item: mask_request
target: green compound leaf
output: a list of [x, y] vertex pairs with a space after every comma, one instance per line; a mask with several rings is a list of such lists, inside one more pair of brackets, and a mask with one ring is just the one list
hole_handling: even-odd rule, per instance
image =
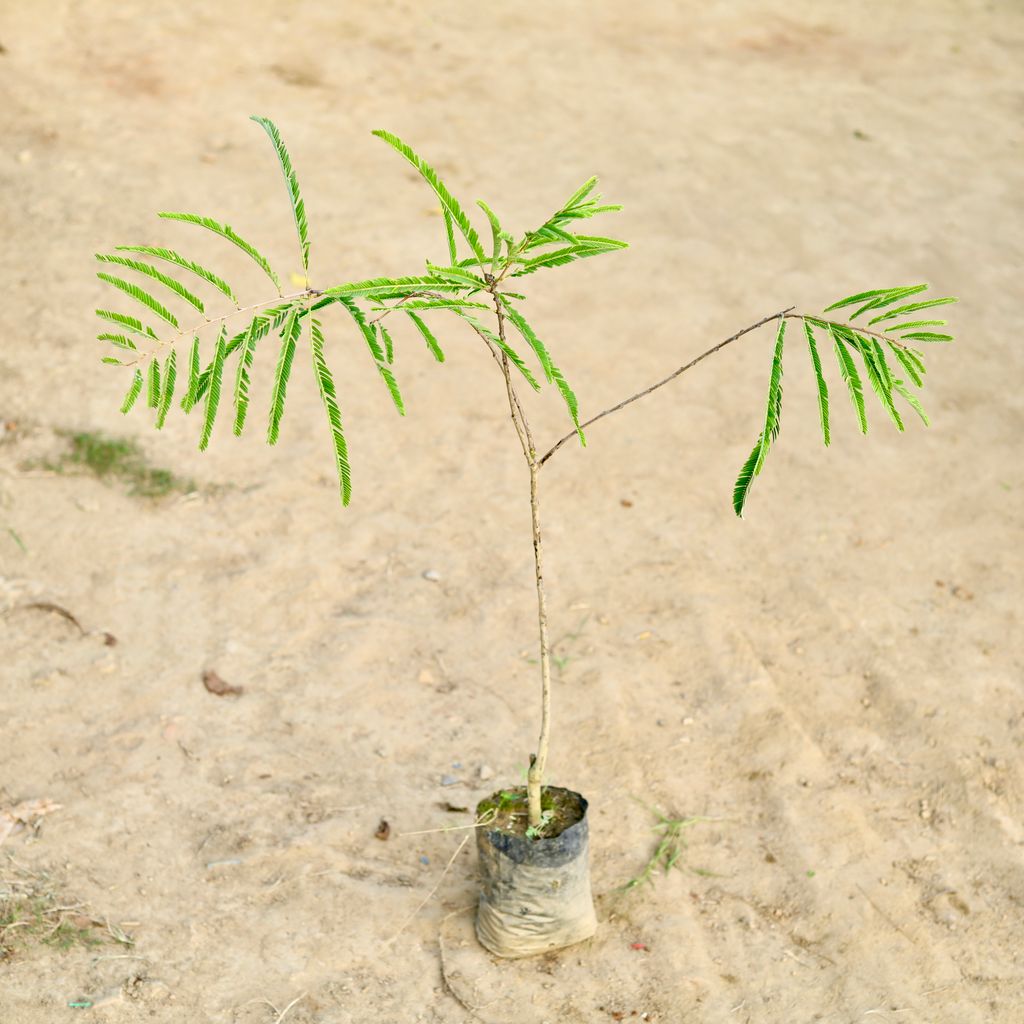
[[295, 224], [299, 239], [304, 271], [308, 274], [309, 254], [310, 245], [308, 235], [308, 227], [304, 204], [295, 172], [286, 147], [275, 124], [267, 118], [254, 115], [250, 118], [265, 129], [276, 150], [289, 193]]
[[97, 336], [97, 340], [104, 341], [109, 341], [118, 347], [132, 351], [137, 351], [137, 347], [134, 342], [125, 335], [114, 333], [102, 333]]
[[394, 345], [392, 337], [390, 333], [382, 323], [378, 325], [381, 337], [384, 343], [385, 358], [386, 362], [390, 365], [394, 363]]
[[473, 316], [461, 310], [452, 310], [456, 315], [470, 324], [477, 333], [485, 340], [503, 353], [535, 391], [540, 391], [541, 387], [519, 354], [498, 336]]
[[427, 267], [433, 278], [460, 285], [478, 291], [484, 291], [487, 286], [484, 280], [459, 266], [442, 267], [428, 262]]
[[137, 369], [134, 372], [133, 379], [120, 408], [121, 413], [126, 415], [130, 412], [142, 390], [145, 380], [141, 370]]
[[824, 378], [816, 341], [811, 324], [804, 320], [803, 324], [816, 381], [818, 396], [819, 415], [824, 444], [827, 448], [830, 444], [829, 394], [827, 384]]
[[413, 276], [398, 278], [376, 278], [332, 287], [325, 290], [324, 295], [335, 299], [346, 298], [368, 298], [380, 300], [403, 298], [411, 294], [426, 292], [457, 293], [467, 290], [464, 284], [441, 280], [432, 276]]
[[186, 415], [194, 407], [198, 399], [198, 389], [200, 361], [199, 348], [200, 341], [198, 335], [194, 336], [190, 353], [187, 389], [181, 401], [181, 406]]
[[908, 286], [890, 289], [883, 295], [864, 304], [848, 317], [852, 321], [865, 312], [890, 306], [896, 302], [927, 290], [927, 284]]
[[[482, 200], [477, 200], [477, 204], [484, 212], [490, 224], [492, 232], [492, 245], [491, 274], [496, 273], [497, 262], [500, 256], [501, 243], [503, 232], [499, 219], [492, 209]], [[452, 249], [452, 263], [456, 262], [454, 255], [454, 249]]]
[[917, 321], [912, 321], [897, 325], [891, 325], [887, 327], [887, 333], [898, 333], [902, 331], [931, 326], [945, 326], [947, 322], [944, 320], [921, 320]]
[[125, 314], [104, 310], [95, 310], [96, 315], [102, 319], [114, 324], [131, 333], [153, 340], [157, 340], [157, 333], [147, 325], [143, 324], [139, 319]]
[[310, 317], [311, 349], [315, 373], [322, 401], [327, 414], [334, 448], [336, 467], [340, 485], [342, 502], [346, 507], [351, 499], [351, 474], [346, 441], [343, 430], [334, 382], [324, 355], [324, 340], [320, 323], [317, 319]]
[[176, 328], [178, 327], [178, 322], [172, 313], [150, 294], [136, 285], [121, 278], [98, 271], [96, 276], [101, 280], [113, 286], [149, 309], [162, 319]]
[[238, 301], [231, 287], [220, 277], [204, 267], [184, 257], [175, 251], [166, 248], [147, 246], [117, 246], [115, 251], [127, 251], [141, 254], [164, 260], [190, 272], [214, 286], [238, 306]]
[[117, 265], [141, 273], [162, 284], [178, 296], [186, 301], [201, 313], [204, 313], [204, 305], [201, 299], [195, 295], [179, 282], [165, 274], [151, 264], [125, 257], [110, 255], [96, 254], [96, 260], [103, 262]]
[[176, 380], [176, 350], [172, 349], [164, 367], [163, 379], [163, 387], [158, 409], [156, 424], [156, 429], [162, 429], [172, 401]]
[[945, 333], [923, 332], [911, 332], [900, 335], [902, 338], [931, 343], [946, 343], [954, 341], [953, 336]]
[[911, 381], [919, 388], [923, 385], [922, 376], [924, 372], [924, 367], [922, 362], [906, 349], [888, 340], [887, 343], [893, 354], [905, 369]]
[[894, 378], [893, 383], [893, 387], [907, 402], [915, 411], [926, 427], [930, 426], [930, 421], [918, 399], [907, 389], [903, 381]]
[[520, 269], [513, 273], [512, 277], [520, 277], [534, 272], [539, 269], [564, 265], [582, 259], [628, 248], [628, 244], [619, 240], [575, 235], [574, 244], [555, 250], [550, 251], [524, 261]]
[[[432, 189], [441, 203], [443, 211], [460, 230], [481, 267], [486, 260], [479, 237], [461, 206], [441, 180], [434, 169], [421, 158], [397, 136], [384, 130], [375, 130], [372, 134], [386, 142], [404, 157], [417, 170]], [[453, 257], [452, 262], [457, 262]]]
[[943, 297], [904, 305], [880, 315], [869, 321], [869, 326], [882, 321], [900, 316], [923, 309], [954, 303], [958, 301], [956, 297]]
[[437, 362], [442, 363], [445, 361], [445, 356], [432, 332], [422, 318], [407, 308], [403, 307], [405, 313], [418, 329], [428, 348], [433, 355]]
[[450, 263], [455, 264], [458, 259], [452, 217], [447, 209], [442, 210], [443, 215]]
[[551, 358], [545, 346], [525, 319], [508, 301], [503, 298], [502, 304], [508, 317], [533, 350], [541, 364], [548, 381], [555, 384], [565, 402], [582, 446], [586, 446], [586, 440], [579, 423], [578, 402], [575, 393]]
[[267, 440], [268, 444], [273, 445], [278, 441], [281, 420], [283, 415], [287, 386], [290, 375], [297, 340], [301, 327], [301, 322], [294, 308], [287, 315], [281, 334], [282, 340], [271, 398], [271, 406]]
[[869, 381], [879, 400], [900, 432], [904, 431], [905, 427], [892, 399], [892, 378], [881, 348], [874, 339], [854, 335], [856, 346], [861, 353]]
[[161, 377], [159, 360], [154, 356], [151, 360], [148, 369], [147, 392], [147, 404], [149, 408], [157, 409], [159, 405], [161, 393]]
[[734, 485], [732, 502], [735, 513], [741, 519], [747, 496], [755, 474], [755, 468], [760, 457], [763, 444], [763, 435], [760, 435], [750, 454], [744, 463]]
[[741, 518], [754, 478], [760, 474], [771, 445], [777, 438], [781, 422], [782, 374], [782, 362], [786, 324], [786, 319], [780, 318], [776, 339], [768, 390], [764, 427], [752, 451], [740, 471], [733, 489], [733, 507], [737, 516]]
[[265, 257], [253, 246], [235, 232], [229, 225], [220, 223], [210, 218], [190, 213], [170, 212], [162, 212], [157, 215], [161, 218], [200, 226], [229, 241], [248, 255], [268, 276], [280, 293], [281, 287], [280, 280]]
[[866, 291], [852, 295], [840, 300], [825, 308], [824, 313], [851, 305], [864, 304], [849, 318], [852, 319], [869, 309], [884, 306], [903, 297], [921, 292], [927, 289], [927, 284], [911, 286], [904, 286]]
[[367, 322], [365, 315], [358, 305], [350, 298], [343, 296], [336, 296], [334, 300], [344, 307], [358, 327], [366, 343], [372, 357], [376, 363], [384, 363], [385, 355], [377, 338], [375, 327]]
[[199, 444], [199, 450], [204, 451], [209, 443], [220, 400], [226, 348], [226, 327], [222, 327], [217, 342], [206, 394], [206, 403], [204, 421]]
[[867, 434], [867, 423], [862, 382], [854, 360], [833, 325], [828, 326], [833, 339], [835, 352], [842, 377], [847, 386], [851, 401], [854, 407], [862, 434]]
[[405, 416], [405, 411], [404, 403], [396, 380], [390, 369], [384, 364], [378, 363], [377, 368], [387, 387], [390, 395], [395, 406], [400, 415]]
[[235, 391], [235, 402], [236, 414], [233, 429], [235, 436], [240, 436], [244, 428], [249, 401], [250, 372], [254, 359], [256, 341], [261, 336], [258, 332], [261, 318], [257, 316], [250, 323], [242, 340], [236, 372]]

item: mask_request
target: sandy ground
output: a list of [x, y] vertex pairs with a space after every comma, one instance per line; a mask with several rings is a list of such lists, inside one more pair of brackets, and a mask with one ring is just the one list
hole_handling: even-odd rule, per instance
[[[268, 1023], [652, 1021], [1007, 1024], [1024, 1019], [1024, 694], [1021, 641], [1020, 294], [1024, 12], [1012, 1], [524, 4], [7, 2], [0, 5], [0, 259], [6, 290], [0, 318], [0, 599], [0, 809], [35, 798], [62, 805], [0, 846], [0, 880], [46, 877], [54, 892], [135, 939], [61, 952], [37, 941], [0, 961], [0, 1019], [6, 1024], [64, 1021]], [[93, 253], [131, 242], [178, 246], [217, 265], [254, 302], [266, 291], [218, 240], [154, 218], [158, 209], [193, 209], [231, 222], [291, 272], [297, 258], [278, 168], [251, 112], [279, 122], [299, 172], [311, 220], [314, 284], [413, 271], [444, 250], [432, 195], [369, 130], [387, 126], [431, 159], [466, 203], [483, 196], [518, 230], [535, 224], [592, 172], [626, 209], [608, 229], [632, 241], [630, 252], [529, 279], [532, 316], [591, 413], [648, 383], [742, 326], [790, 304], [812, 312], [851, 290], [924, 280], [963, 299], [955, 314], [960, 344], [932, 352], [925, 398], [935, 426], [897, 435], [875, 403], [866, 440], [836, 389], [834, 447], [821, 448], [807, 357], [790, 355], [782, 436], [741, 523], [729, 509], [731, 483], [759, 428], [772, 331], [749, 337], [644, 403], [592, 429], [588, 451], [565, 449], [545, 471], [549, 582], [560, 657], [551, 777], [592, 800], [592, 863], [602, 927], [591, 943], [541, 960], [497, 962], [472, 937], [475, 855], [452, 833], [399, 836], [468, 820], [446, 811], [519, 779], [535, 737], [534, 613], [525, 477], [493, 367], [470, 335], [449, 328], [444, 367], [403, 333], [397, 365], [410, 413], [400, 420], [341, 318], [328, 323], [334, 360], [354, 355], [340, 385], [353, 453], [356, 501], [342, 511], [313, 377], [299, 359], [280, 445], [267, 449], [259, 424], [237, 441], [225, 416], [208, 453], [195, 453], [199, 423], [174, 412], [160, 436], [143, 410], [122, 419], [123, 372], [97, 363]], [[63, 445], [55, 430], [95, 430], [139, 439], [152, 462], [200, 484], [198, 493], [150, 502], [96, 480], [23, 468]], [[696, 817], [682, 869], [624, 897], [615, 893], [653, 851], [651, 808]], [[550, 392], [528, 406], [539, 435], [559, 437], [565, 412]], [[218, 699], [200, 681], [210, 667], [245, 693]], [[266, 366], [254, 389], [261, 420], [269, 391]], [[80, 620], [74, 624], [30, 602], [55, 602]]]

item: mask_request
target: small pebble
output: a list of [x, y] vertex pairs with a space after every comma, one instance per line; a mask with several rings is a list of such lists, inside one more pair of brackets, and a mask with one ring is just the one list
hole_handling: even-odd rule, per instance
[[455, 770], [461, 770], [463, 766], [461, 762], [453, 762], [451, 767]]
[[490, 766], [486, 765], [481, 765], [478, 771], [478, 775], [481, 781], [487, 781], [494, 777], [494, 771]]
[[419, 858], [420, 863], [425, 865], [429, 865], [430, 861], [429, 857], [426, 855], [421, 855]]
[[459, 781], [456, 777], [449, 774], [443, 774], [440, 781], [442, 786], [450, 786], [454, 785]]
[[439, 572], [433, 569], [429, 569], [422, 572], [422, 577], [426, 580], [433, 582], [440, 582], [441, 576]]

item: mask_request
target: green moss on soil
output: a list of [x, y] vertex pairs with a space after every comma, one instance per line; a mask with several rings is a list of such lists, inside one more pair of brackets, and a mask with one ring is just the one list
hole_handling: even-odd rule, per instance
[[[518, 836], [527, 836], [528, 824], [528, 801], [526, 787], [514, 787], [498, 791], [477, 804], [477, 822], [488, 821], [488, 828]], [[578, 795], [569, 790], [558, 787], [543, 787], [541, 794], [541, 809], [546, 823], [530, 838], [545, 839], [555, 838], [568, 828], [580, 821], [583, 813]]]

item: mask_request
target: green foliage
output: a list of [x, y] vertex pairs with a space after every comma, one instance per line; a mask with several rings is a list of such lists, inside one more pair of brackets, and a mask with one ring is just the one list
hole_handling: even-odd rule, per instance
[[546, 348], [522, 315], [506, 300], [502, 297], [502, 303], [509, 318], [518, 331], [534, 351], [541, 365], [547, 380], [555, 384], [567, 406], [581, 444], [585, 446], [586, 442], [579, 422], [577, 398], [558, 367], [553, 362]]
[[228, 224], [221, 224], [210, 218], [190, 213], [168, 212], [162, 212], [157, 215], [162, 218], [196, 225], [204, 228], [231, 242], [249, 256], [268, 276], [280, 293], [281, 284], [278, 277], [267, 260], [255, 247], [240, 236]]
[[[652, 808], [652, 812], [657, 821], [652, 830], [658, 835], [658, 840], [652, 853], [640, 872], [618, 888], [618, 892], [625, 893], [653, 883], [656, 875], [661, 874], [668, 875], [673, 868], [681, 869], [684, 865], [683, 859], [686, 850], [685, 831], [697, 824], [713, 820], [703, 817], [672, 818]], [[697, 874], [710, 875], [708, 871], [693, 869]]]
[[764, 427], [734, 486], [733, 505], [736, 515], [742, 517], [748, 493], [754, 478], [760, 473], [770, 446], [777, 438], [781, 424], [782, 362], [786, 324], [785, 318], [780, 318], [777, 333], [769, 384]]
[[268, 444], [275, 445], [279, 436], [280, 423], [283, 416], [287, 384], [289, 379], [298, 336], [301, 328], [301, 324], [294, 308], [288, 316], [281, 334], [281, 341], [272, 394], [270, 415], [267, 438]]
[[446, 232], [450, 238], [449, 253], [452, 263], [456, 263], [454, 238], [452, 231], [452, 224], [458, 227], [473, 253], [479, 265], [483, 268], [485, 257], [479, 237], [461, 206], [441, 180], [434, 169], [421, 158], [397, 136], [384, 130], [377, 130], [372, 133], [389, 144], [407, 160], [418, 171], [434, 192], [441, 204], [445, 216]]
[[[272, 445], [278, 441], [296, 349], [308, 339], [315, 376], [331, 432], [342, 502], [348, 505], [352, 491], [351, 471], [335, 379], [325, 360], [325, 312], [338, 306], [360, 335], [397, 411], [404, 415], [405, 405], [394, 367], [403, 336], [393, 325], [408, 322], [438, 363], [446, 361], [432, 318], [444, 314], [466, 322], [502, 363], [513, 367], [535, 391], [542, 385], [510, 342], [506, 325], [512, 327], [534, 353], [544, 380], [560, 393], [581, 443], [585, 443], [577, 397], [548, 348], [520, 309], [525, 296], [505, 288], [505, 282], [627, 248], [625, 242], [602, 235], [577, 233], [580, 222], [621, 208], [603, 201], [594, 178], [587, 179], [542, 225], [517, 237], [505, 229], [497, 213], [483, 200], [476, 201], [490, 228], [489, 253], [464, 208], [432, 166], [397, 136], [383, 130], [374, 132], [417, 170], [441, 205], [447, 265], [426, 262], [426, 273], [372, 277], [282, 296], [279, 278], [264, 255], [227, 224], [193, 213], [160, 213], [161, 218], [199, 226], [234, 244], [265, 272], [277, 290], [277, 297], [243, 306], [222, 276], [171, 249], [155, 246], [117, 246], [115, 252], [135, 255], [97, 254], [99, 262], [140, 274], [203, 315], [202, 323], [183, 329], [174, 312], [139, 284], [102, 271], [98, 278], [175, 330], [174, 337], [164, 337], [136, 316], [115, 310], [96, 310], [108, 328], [97, 336], [125, 358], [103, 355], [104, 361], [132, 367], [132, 380], [121, 407], [127, 413], [145, 389], [147, 405], [156, 411], [156, 425], [162, 427], [174, 398], [180, 339], [192, 337], [181, 407], [186, 413], [202, 404], [201, 450], [209, 444], [219, 407], [224, 375], [233, 358], [234, 434], [241, 434], [247, 422], [252, 374], [261, 339], [275, 333], [280, 342], [271, 392], [267, 440]], [[785, 319], [801, 319], [814, 375], [821, 432], [825, 445], [831, 444], [833, 409], [819, 342], [831, 337], [837, 364], [861, 431], [867, 433], [865, 379], [898, 429], [903, 430], [902, 403], [909, 405], [926, 425], [927, 417], [911, 388], [921, 388], [925, 370], [923, 354], [909, 344], [951, 342], [944, 319], [913, 319], [913, 314], [956, 302], [952, 297], [927, 298], [927, 284], [866, 290], [837, 300], [819, 316], [785, 313], [779, 320], [761, 432], [734, 485], [733, 506], [741, 516], [754, 478], [759, 475], [780, 430]], [[276, 125], [266, 117], [254, 116], [271, 141], [285, 180], [305, 273], [309, 265], [309, 226], [292, 160]], [[207, 314], [206, 299], [138, 255], [166, 263], [205, 282], [235, 306], [222, 315]], [[211, 362], [203, 366], [200, 333], [213, 325], [219, 332]], [[248, 313], [241, 329], [229, 335], [227, 322]], [[342, 357], [340, 370], [348, 379], [350, 367]], [[457, 248], [464, 243], [470, 254], [461, 259]], [[156, 356], [169, 351], [162, 367]], [[838, 310], [846, 319], [828, 318]], [[384, 323], [395, 312], [404, 315]]]
[[222, 327], [217, 342], [208, 386], [206, 394], [206, 403], [204, 421], [199, 446], [200, 451], [205, 450], [208, 445], [211, 435], [218, 408], [221, 391], [226, 345], [225, 340], [226, 330]]
[[110, 284], [138, 302], [144, 305], [162, 319], [174, 327], [178, 328], [178, 321], [172, 313], [150, 294], [138, 286], [121, 278], [98, 271], [97, 276], [100, 280]]
[[[163, 376], [163, 386], [158, 405], [158, 412], [156, 422], [156, 429], [162, 429], [173, 398], [176, 379], [176, 350], [172, 349], [165, 365]], [[153, 365], [157, 365], [155, 359]]]
[[124, 399], [120, 410], [122, 414], [127, 414], [134, 405], [136, 400], [141, 392], [145, 381], [142, 373], [139, 369], [135, 369], [132, 381]]
[[309, 248], [308, 227], [304, 203], [300, 193], [298, 182], [287, 150], [276, 126], [267, 118], [253, 115], [250, 119], [262, 126], [268, 134], [276, 150], [289, 193], [295, 223], [299, 239], [304, 271], [308, 274], [309, 264]]
[[141, 273], [162, 284], [178, 296], [186, 301], [200, 312], [204, 312], [204, 305], [201, 299], [174, 279], [167, 275], [151, 264], [130, 258], [111, 255], [96, 254], [96, 260], [116, 265]]
[[334, 382], [324, 355], [324, 339], [319, 320], [310, 317], [311, 349], [315, 374], [323, 404], [327, 414], [332, 437], [343, 505], [348, 505], [351, 499], [351, 473], [348, 458], [347, 446], [343, 431]]
[[103, 319], [132, 333], [154, 341], [157, 340], [157, 334], [153, 329], [145, 325], [138, 319], [129, 315], [105, 310], [96, 310], [96, 315]]
[[822, 367], [812, 326], [804, 319], [803, 324], [808, 344], [818, 392], [818, 400], [820, 421], [825, 447], [830, 446], [829, 396], [827, 384], [822, 373]]
[[[826, 332], [832, 339], [840, 376], [845, 384], [861, 432], [866, 434], [868, 426], [863, 380], [865, 376], [882, 406], [899, 431], [906, 429], [896, 399], [900, 398], [912, 408], [927, 427], [929, 420], [918, 399], [888, 361], [886, 350], [890, 352], [914, 387], [921, 388], [925, 371], [922, 353], [908, 346], [907, 340], [948, 342], [953, 340], [949, 334], [905, 330], [925, 326], [945, 326], [945, 321], [914, 321], [891, 325], [886, 324], [918, 310], [951, 304], [957, 301], [953, 296], [907, 302], [906, 298], [924, 293], [929, 286], [923, 284], [865, 291], [842, 299], [825, 308], [824, 312], [858, 306], [846, 322], [816, 317], [787, 314], [802, 319], [817, 384], [819, 411], [825, 445], [830, 444], [830, 415], [828, 390], [816, 344], [815, 329]], [[781, 318], [769, 387], [767, 425], [741, 469], [734, 488], [733, 503], [737, 516], [742, 514], [751, 482], [760, 471], [779, 424], [782, 337], [785, 319]], [[865, 328], [853, 323], [857, 317], [870, 312], [877, 312]], [[887, 325], [884, 331], [870, 329], [873, 324]]]
[[199, 264], [187, 259], [175, 251], [160, 247], [142, 246], [117, 246], [116, 251], [128, 251], [146, 255], [164, 260], [192, 273], [214, 286], [237, 305], [237, 300], [231, 287], [220, 277]]
[[438, 362], [445, 362], [445, 357], [437, 340], [422, 318], [410, 310], [407, 304], [404, 308], [405, 313], [414, 324], [422, 336], [428, 348]]

